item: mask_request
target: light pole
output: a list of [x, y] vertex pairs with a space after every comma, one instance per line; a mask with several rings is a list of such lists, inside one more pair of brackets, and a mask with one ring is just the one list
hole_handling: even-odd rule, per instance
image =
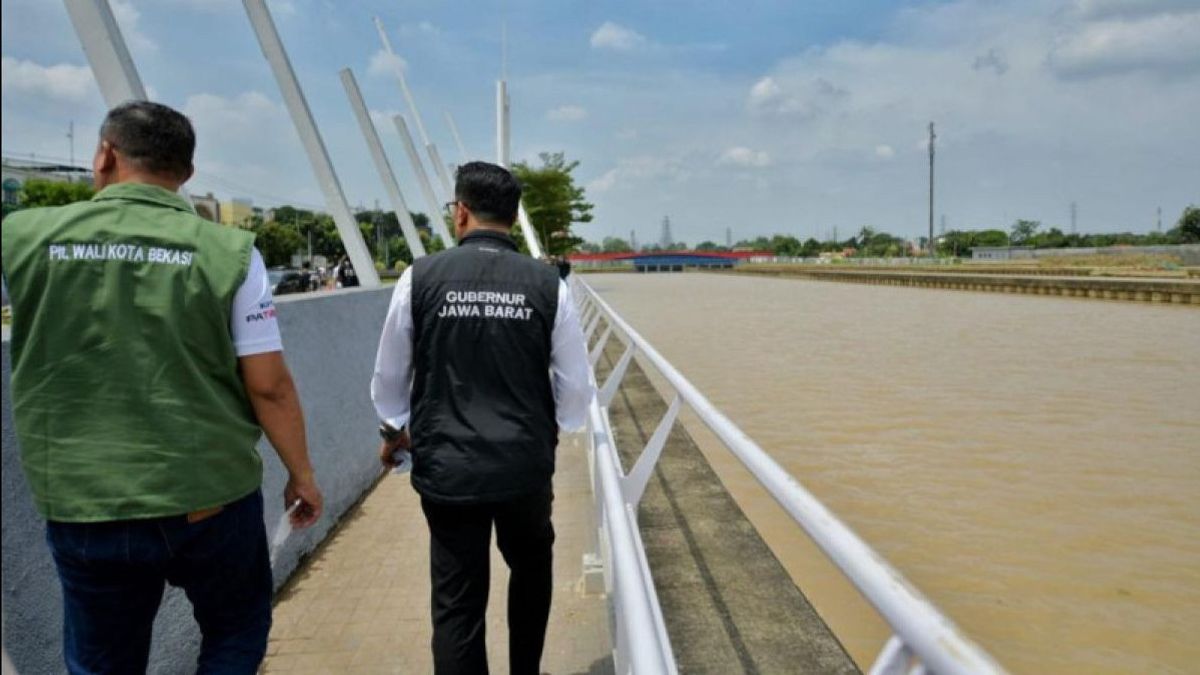
[[929, 122], [929, 148], [929, 214], [928, 218], [929, 228], [929, 254], [932, 261], [935, 254], [934, 225], [934, 173], [935, 141], [936, 137], [934, 129], [934, 121]]

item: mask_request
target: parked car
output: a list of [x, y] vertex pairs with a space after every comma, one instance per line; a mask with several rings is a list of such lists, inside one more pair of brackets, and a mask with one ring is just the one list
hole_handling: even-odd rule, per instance
[[302, 270], [284, 268], [268, 269], [268, 279], [272, 286], [273, 296], [305, 292], [309, 289], [308, 275]]

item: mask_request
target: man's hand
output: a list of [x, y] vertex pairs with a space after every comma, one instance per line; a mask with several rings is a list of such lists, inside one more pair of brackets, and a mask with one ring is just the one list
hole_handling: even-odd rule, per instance
[[316, 523], [320, 518], [323, 508], [323, 497], [311, 472], [302, 476], [290, 475], [284, 491], [285, 509], [289, 507], [299, 499], [300, 503], [291, 513], [290, 520], [293, 527], [297, 529], [304, 529]]
[[411, 447], [411, 439], [407, 429], [403, 429], [397, 437], [391, 441], [383, 441], [380, 446], [379, 457], [382, 465], [389, 469], [398, 466], [398, 462], [393, 459], [393, 452], [397, 450], [409, 450]]

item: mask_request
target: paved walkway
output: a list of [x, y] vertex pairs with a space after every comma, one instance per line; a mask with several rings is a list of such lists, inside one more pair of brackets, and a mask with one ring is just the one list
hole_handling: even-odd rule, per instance
[[[264, 671], [295, 673], [431, 673], [430, 635], [429, 536], [416, 493], [412, 489], [407, 475], [388, 475], [351, 511], [326, 543], [318, 549], [279, 593]], [[602, 595], [584, 595], [581, 586], [582, 556], [592, 533], [591, 493], [582, 441], [578, 436], [564, 436], [559, 446], [553, 521], [556, 531], [553, 603], [542, 670], [547, 673], [612, 673], [611, 652], [606, 601]], [[507, 673], [507, 634], [505, 614], [508, 571], [493, 543], [491, 591], [487, 625], [489, 661], [493, 673]]]

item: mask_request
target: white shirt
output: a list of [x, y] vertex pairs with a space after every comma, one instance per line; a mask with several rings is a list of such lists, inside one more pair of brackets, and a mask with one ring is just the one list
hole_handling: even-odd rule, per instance
[[258, 249], [253, 248], [246, 278], [234, 297], [230, 321], [230, 332], [236, 353], [239, 357], [282, 350], [282, 343], [278, 325], [272, 291], [264, 261]]
[[[411, 294], [411, 268], [405, 270], [396, 285], [382, 331], [371, 388], [371, 396], [379, 417], [397, 430], [407, 425], [411, 414], [410, 401], [413, 372], [413, 328]], [[551, 381], [555, 402], [557, 426], [564, 431], [576, 431], [584, 425], [595, 388], [582, 329], [568, 285], [560, 279], [558, 293], [558, 305], [551, 337]]]

